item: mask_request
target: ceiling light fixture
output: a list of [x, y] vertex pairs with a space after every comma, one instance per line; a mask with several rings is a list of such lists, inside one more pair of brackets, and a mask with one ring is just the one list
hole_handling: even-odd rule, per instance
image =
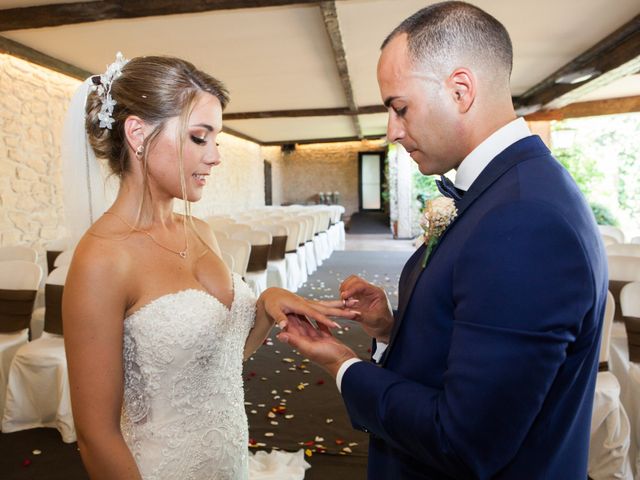
[[563, 75], [562, 75], [555, 79], [555, 84], [577, 84], [591, 79], [601, 74], [600, 71], [592, 67], [580, 70], [579, 70]]

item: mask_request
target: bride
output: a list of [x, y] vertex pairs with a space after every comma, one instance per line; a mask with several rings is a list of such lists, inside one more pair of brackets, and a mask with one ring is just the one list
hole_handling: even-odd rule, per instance
[[[120, 57], [104, 74], [87, 80], [86, 108], [81, 114], [86, 123], [86, 135], [95, 156], [105, 159], [120, 185], [115, 202], [86, 232], [77, 246], [64, 290], [63, 317], [73, 412], [82, 459], [91, 479], [246, 479], [248, 475], [248, 431], [242, 383], [242, 362], [261, 345], [275, 321], [283, 328], [288, 320], [286, 313], [306, 315], [325, 325], [334, 325], [324, 314], [334, 314], [281, 289], [268, 289], [257, 301], [240, 277], [232, 274], [222, 261], [216, 240], [207, 224], [189, 215], [188, 202], [198, 201], [212, 169], [221, 162], [216, 139], [222, 128], [222, 111], [229, 100], [224, 84], [181, 59], [165, 57], [139, 57], [127, 62]], [[185, 215], [174, 214], [174, 199], [185, 199]]]

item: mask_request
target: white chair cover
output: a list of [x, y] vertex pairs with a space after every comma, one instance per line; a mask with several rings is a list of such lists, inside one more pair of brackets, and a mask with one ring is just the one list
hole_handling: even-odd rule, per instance
[[606, 245], [606, 252], [608, 256], [615, 255], [627, 256], [640, 257], [640, 244], [622, 243], [614, 243], [616, 244]]
[[[2, 419], [2, 430], [6, 433], [35, 428], [49, 427], [58, 429], [64, 442], [69, 444], [77, 440], [72, 416], [64, 341], [62, 336], [44, 332], [41, 337], [20, 347], [15, 355], [10, 369], [7, 389], [5, 410]], [[63, 285], [68, 271], [68, 265], [53, 270], [47, 280], [47, 284]]]
[[285, 226], [288, 232], [286, 248], [285, 248], [286, 280], [286, 288], [292, 292], [296, 292], [298, 288], [302, 283], [301, 278], [297, 252], [300, 235], [300, 223], [293, 220], [282, 220], [281, 224]]
[[229, 234], [225, 231], [215, 230], [214, 228], [213, 232], [216, 238], [217, 239], [221, 237], [229, 238]]
[[225, 231], [228, 226], [236, 224], [235, 220], [230, 218], [218, 217], [208, 217], [204, 219], [214, 231]]
[[44, 330], [45, 307], [40, 307], [35, 309], [32, 315], [30, 326], [31, 330], [31, 341], [35, 340], [41, 337]]
[[[244, 240], [250, 242], [252, 247], [257, 247], [271, 244], [272, 240], [271, 233], [263, 230], [250, 230], [234, 230], [230, 236], [232, 240]], [[246, 272], [244, 276], [245, 281], [253, 291], [256, 296], [258, 296], [267, 289], [267, 268], [265, 270]]]
[[307, 250], [306, 244], [298, 246], [297, 253], [298, 265], [300, 276], [300, 287], [308, 281], [308, 273], [307, 262], [306, 258]]
[[225, 232], [228, 234], [229, 238], [234, 238], [235, 234], [239, 232], [247, 232], [251, 231], [251, 227], [249, 225], [240, 223], [233, 224], [227, 224], [222, 226]]
[[589, 477], [594, 480], [605, 480], [616, 479], [633, 480], [632, 472], [628, 453], [630, 445], [630, 426], [628, 417], [620, 401], [620, 386], [615, 376], [610, 372], [598, 372], [594, 401], [594, 407], [591, 424], [591, 431], [588, 470]]
[[[286, 258], [275, 260], [269, 260], [267, 267], [267, 287], [275, 287], [288, 289]], [[270, 218], [264, 219], [256, 221], [252, 224], [253, 228], [264, 230], [270, 232], [273, 237], [287, 237], [288, 242], [290, 233], [286, 223]], [[273, 245], [272, 250], [273, 253]]]
[[[295, 250], [297, 262], [297, 275], [295, 276], [296, 282], [296, 288], [301, 287], [308, 280], [308, 276], [306, 264], [306, 246], [305, 248], [307, 223], [304, 219], [299, 218], [296, 216], [292, 216], [289, 221], [296, 224], [298, 228], [297, 232], [298, 232], [297, 238], [294, 245], [289, 245], [287, 249], [288, 252]], [[292, 260], [288, 260], [292, 263]]]
[[336, 224], [338, 229], [338, 245], [336, 248], [336, 250], [344, 251], [346, 247], [346, 237], [345, 226], [343, 221], [340, 221], [340, 222]]
[[313, 274], [317, 268], [317, 262], [316, 260], [313, 242], [314, 234], [314, 223], [315, 225], [314, 217], [309, 215], [301, 215], [299, 218], [305, 221], [305, 251], [304, 255], [306, 264], [305, 267], [308, 275]]
[[604, 225], [598, 225], [598, 228], [601, 234], [602, 235], [606, 235], [615, 238], [618, 243], [625, 243], [625, 236], [623, 231], [619, 228], [614, 226]]
[[635, 479], [640, 479], [640, 456], [638, 450], [640, 442], [640, 365], [629, 361], [629, 352], [624, 323], [615, 322], [611, 339], [610, 356], [609, 362], [611, 371], [618, 381], [620, 388], [620, 400], [627, 415], [630, 425], [630, 442], [628, 454], [633, 474]]
[[6, 246], [0, 247], [0, 261], [21, 260], [36, 263], [38, 258], [38, 254], [36, 250], [30, 247], [19, 245], [13, 246]]
[[74, 251], [75, 250], [67, 250], [59, 254], [54, 261], [54, 268], [57, 268], [70, 265], [73, 257]]
[[245, 276], [247, 269], [250, 254], [251, 246], [250, 242], [242, 240], [235, 240], [224, 237], [218, 237], [217, 241], [223, 255], [226, 253], [232, 257], [233, 257], [233, 271], [243, 277]]
[[616, 237], [604, 234], [601, 234], [601, 236], [603, 243], [605, 247], [619, 243]]
[[[30, 261], [20, 260], [8, 260], [3, 262], [0, 271], [0, 289], [7, 290], [26, 290], [37, 291], [42, 277], [42, 270], [40, 266]], [[0, 333], [0, 417], [4, 411], [5, 401], [6, 389], [11, 363], [16, 353], [20, 347], [28, 342], [28, 329], [26, 328], [15, 332]]]
[[632, 244], [640, 244], [640, 236], [636, 236], [632, 238], [630, 242]]
[[620, 302], [623, 316], [631, 316], [640, 318], [640, 281], [638, 282], [631, 282], [623, 287], [620, 293]]
[[321, 230], [319, 234], [321, 240], [322, 246], [324, 252], [324, 256], [323, 260], [330, 258], [330, 257], [333, 252], [333, 246], [330, 241], [329, 234], [329, 229], [331, 225], [331, 221], [332, 213], [328, 207], [325, 207], [322, 212], [321, 226]]
[[[40, 307], [35, 309], [31, 321], [31, 339], [32, 341], [40, 338], [44, 329], [45, 313], [45, 307]], [[70, 249], [64, 251], [57, 256], [54, 261], [54, 269], [65, 266], [69, 266], [73, 257], [74, 249]]]
[[[589, 475], [593, 480], [624, 479], [632, 480], [631, 466], [628, 454], [630, 443], [630, 427], [629, 420], [620, 399], [620, 386], [616, 377], [610, 371], [600, 371], [597, 376], [591, 425], [590, 445], [588, 469]], [[608, 365], [610, 349], [610, 342], [615, 311], [615, 303], [612, 293], [608, 292], [602, 332], [599, 360], [601, 365]]]
[[234, 259], [232, 255], [227, 252], [221, 252], [222, 256], [222, 259], [231, 272], [235, 271], [234, 270]]
[[4, 411], [6, 399], [6, 392], [9, 375], [9, 372], [12, 361], [20, 347], [28, 343], [28, 329], [24, 329], [14, 333], [0, 333], [0, 414]]

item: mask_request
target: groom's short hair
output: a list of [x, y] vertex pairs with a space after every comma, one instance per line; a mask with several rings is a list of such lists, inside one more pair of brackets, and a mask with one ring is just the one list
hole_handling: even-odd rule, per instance
[[506, 28], [495, 18], [474, 5], [458, 1], [449, 1], [431, 5], [420, 10], [406, 19], [391, 32], [382, 44], [381, 50], [395, 37], [403, 33], [407, 35], [408, 49], [412, 62], [432, 68], [445, 67], [452, 61], [466, 59], [490, 71], [508, 84], [512, 68], [512, 44]]

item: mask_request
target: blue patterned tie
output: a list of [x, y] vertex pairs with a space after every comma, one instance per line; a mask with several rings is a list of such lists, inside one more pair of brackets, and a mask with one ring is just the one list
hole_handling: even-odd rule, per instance
[[454, 185], [448, 178], [441, 174], [440, 180], [435, 181], [437, 187], [441, 194], [446, 197], [451, 198], [456, 202], [460, 201], [462, 199], [462, 195], [464, 195], [464, 191], [457, 189]]

